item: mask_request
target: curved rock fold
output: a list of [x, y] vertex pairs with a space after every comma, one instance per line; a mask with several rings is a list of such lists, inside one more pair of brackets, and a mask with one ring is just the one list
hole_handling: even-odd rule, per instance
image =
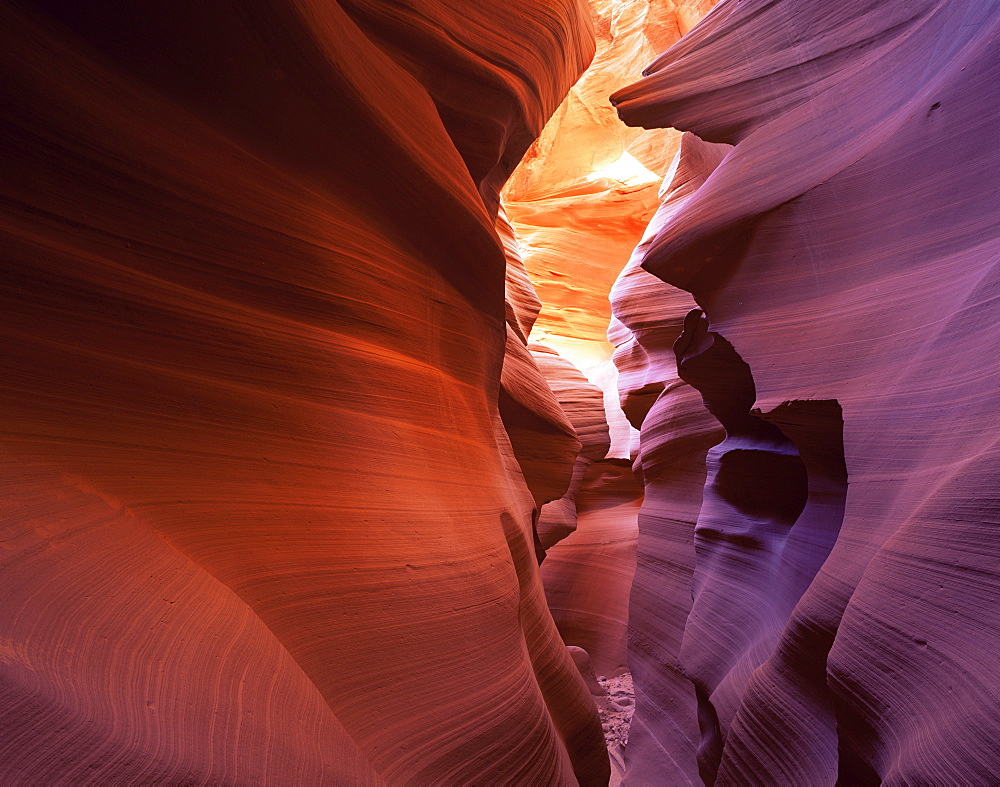
[[[734, 147], [636, 252], [643, 268], [692, 294], [704, 313], [678, 346], [682, 370], [727, 430], [726, 441], [710, 451], [693, 572], [694, 603], [684, 622], [679, 661], [667, 661], [697, 686], [702, 727], [697, 737], [703, 778], [721, 784], [983, 783], [1000, 767], [995, 752], [998, 670], [990, 634], [996, 627], [996, 547], [998, 451], [995, 430], [998, 383], [996, 324], [998, 239], [995, 185], [998, 174], [994, 124], [981, 109], [996, 104], [1000, 70], [995, 43], [1000, 21], [996, 7], [966, 0], [827, 4], [779, 2], [723, 2], [688, 36], [656, 61], [641, 81], [612, 97], [627, 124], [670, 125]], [[637, 734], [629, 772], [641, 781], [669, 738], [646, 720], [678, 713], [660, 678], [636, 670]], [[655, 374], [628, 369], [623, 396], [648, 444], [679, 418], [655, 408], [672, 388], [652, 385]], [[682, 587], [644, 573], [644, 520], [640, 518], [639, 567], [633, 597], [634, 659], [648, 653], [640, 623], [646, 582], [664, 582], [684, 606]], [[663, 362], [625, 344], [621, 361], [638, 369]], [[709, 362], [725, 344], [732, 347], [730, 362]], [[659, 473], [643, 465], [648, 497]], [[681, 778], [694, 779], [688, 758], [676, 766]], [[663, 611], [675, 626], [682, 611]], [[743, 383], [731, 378], [741, 363]]]
[[[576, 3], [508, 3], [476, 27], [470, 4], [308, 2], [132, 4], [110, 0], [78, 5], [41, 1], [4, 6], [1, 51], [5, 185], [0, 303], [2, 436], [12, 533], [3, 550], [1, 780], [43, 782], [328, 783], [606, 782], [609, 768], [594, 704], [548, 613], [533, 550], [533, 499], [501, 423], [498, 405], [505, 352], [505, 249], [495, 227], [498, 185], [592, 54], [587, 11]], [[571, 474], [577, 438], [539, 376], [537, 406], [550, 406], [565, 477], [550, 493], [558, 498]], [[488, 84], [491, 98], [448, 113], [448, 99]], [[534, 365], [512, 327], [526, 370]], [[399, 24], [415, 33], [400, 43]]]

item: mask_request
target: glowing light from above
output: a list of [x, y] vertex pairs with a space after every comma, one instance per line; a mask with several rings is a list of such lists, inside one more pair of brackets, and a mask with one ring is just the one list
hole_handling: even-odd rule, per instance
[[637, 186], [660, 181], [661, 177], [646, 168], [634, 157], [625, 151], [619, 159], [602, 169], [593, 172], [587, 176], [586, 180], [592, 182], [604, 178], [617, 181], [627, 186]]

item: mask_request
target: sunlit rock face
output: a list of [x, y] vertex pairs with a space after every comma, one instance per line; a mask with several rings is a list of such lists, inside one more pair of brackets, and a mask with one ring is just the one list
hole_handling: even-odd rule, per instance
[[[675, 622], [690, 604], [676, 653], [698, 710], [697, 775], [684, 763], [688, 778], [723, 784], [976, 784], [992, 782], [998, 769], [998, 562], [997, 340], [997, 169], [995, 121], [986, 110], [997, 105], [1000, 71], [996, 47], [1000, 9], [974, 0], [829, 4], [778, 2], [723, 2], [695, 31], [653, 64], [648, 77], [613, 97], [628, 124], [674, 126], [735, 147], [641, 249], [641, 267], [693, 294], [700, 308], [689, 313], [675, 347], [680, 375], [699, 395], [725, 439], [707, 453], [689, 591], [668, 609]], [[643, 441], [679, 418], [655, 409], [666, 396], [660, 392], [642, 421]], [[649, 708], [637, 734], [653, 739], [653, 714], [668, 722], [673, 706], [661, 702]], [[640, 784], [649, 771], [630, 740], [630, 772]], [[624, 391], [639, 415], [656, 390]], [[643, 592], [643, 537], [632, 622]], [[689, 696], [683, 718], [691, 737]], [[648, 497], [652, 473], [644, 463]]]
[[560, 410], [569, 421], [580, 442], [580, 450], [575, 459], [571, 479], [561, 497], [540, 508], [537, 528], [542, 547], [547, 550], [577, 529], [576, 497], [583, 484], [585, 475], [593, 463], [604, 459], [610, 447], [610, 436], [604, 408], [603, 392], [588, 381], [575, 366], [552, 349], [543, 345], [530, 344], [529, 349], [549, 389], [556, 399]]
[[[657, 188], [678, 146], [679, 134], [672, 130], [643, 131], [622, 125], [608, 99], [612, 92], [634, 81], [654, 58], [693, 26], [714, 4], [709, 0], [686, 2], [642, 0], [594, 0], [591, 4], [597, 38], [597, 55], [583, 78], [575, 85], [504, 188], [504, 200], [529, 272], [543, 304], [532, 338], [553, 346], [594, 379], [593, 368], [610, 359], [612, 349], [605, 338], [610, 314], [608, 293], [658, 204]], [[617, 453], [628, 456], [627, 429], [625, 444]]]
[[[546, 609], [533, 546], [532, 515], [539, 497], [562, 494], [565, 483], [539, 492], [520, 467], [497, 408], [506, 345], [529, 367], [517, 304], [530, 302], [516, 269], [505, 278], [505, 247], [495, 228], [498, 185], [591, 57], [586, 11], [573, 2], [443, 3], [281, 2], [40, 2], [3, 7], [4, 259], [0, 297], [4, 527], [0, 592], [0, 780], [6, 783], [393, 784], [599, 783], [609, 775], [604, 743], [589, 694]], [[564, 416], [554, 414], [545, 434], [560, 431], [567, 484], [577, 440]]]
[[502, 430], [500, 445], [509, 442], [513, 457], [532, 495], [535, 509], [534, 548], [539, 557], [546, 546], [566, 534], [558, 535], [550, 542], [538, 539], [539, 527], [537, 513], [545, 504], [567, 496], [581, 456], [581, 442], [572, 421], [563, 409], [528, 346], [527, 336], [541, 306], [524, 269], [509, 222], [501, 209], [496, 225], [506, 256], [505, 305], [507, 327], [499, 402]]
[[[504, 203], [517, 237], [517, 246], [542, 303], [529, 338], [542, 344], [535, 354], [584, 445], [567, 494], [542, 508], [538, 525], [542, 548], [547, 550], [542, 572], [552, 612], [567, 643], [587, 649], [599, 673], [612, 674], [626, 667], [625, 629], [629, 584], [633, 573], [637, 514], [643, 489], [628, 467], [635, 449], [632, 430], [619, 408], [607, 329], [610, 316], [609, 292], [659, 203], [657, 188], [679, 144], [679, 133], [672, 130], [643, 131], [622, 125], [607, 97], [640, 76], [642, 69], [661, 51], [690, 29], [713, 4], [709, 2], [594, 1], [591, 5], [597, 37], [597, 53], [588, 71], [570, 92], [504, 188]], [[592, 423], [607, 423], [611, 443], [603, 452], [586, 437]], [[563, 357], [547, 365], [553, 348]], [[600, 407], [598, 388], [604, 391], [604, 408]]]

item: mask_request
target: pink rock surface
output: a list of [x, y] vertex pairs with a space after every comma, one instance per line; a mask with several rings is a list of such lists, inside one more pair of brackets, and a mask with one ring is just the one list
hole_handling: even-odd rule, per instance
[[634, 572], [637, 534], [637, 517], [642, 499], [642, 488], [635, 478], [629, 460], [601, 460], [588, 466], [575, 500], [577, 522], [575, 530], [548, 550], [541, 571], [549, 607], [565, 643], [586, 649], [600, 675], [613, 675], [628, 669], [627, 647], [628, 601]]
[[684, 319], [694, 304], [690, 294], [667, 284], [639, 266], [649, 243], [705, 181], [730, 147], [706, 143], [687, 133], [661, 189], [662, 202], [643, 239], [611, 291], [613, 317], [609, 337], [616, 347], [614, 359], [620, 373], [618, 381], [622, 408], [634, 426], [641, 429], [640, 450], [634, 466], [644, 485], [645, 495], [638, 518], [638, 553], [629, 611], [629, 662], [634, 677], [637, 702], [626, 753], [631, 779], [638, 783], [697, 783], [698, 716], [694, 689], [681, 664], [681, 644], [691, 604], [691, 581], [695, 563], [694, 528], [701, 507], [707, 449], [723, 438], [718, 424], [705, 409], [698, 392], [678, 377], [673, 345], [681, 333]]
[[[997, 360], [998, 161], [995, 119], [983, 110], [998, 105], [1000, 9], [972, 0], [835, 4], [778, 2], [722, 2], [691, 35], [660, 57], [643, 80], [613, 97], [626, 123], [672, 126], [736, 146], [642, 251], [642, 267], [693, 294], [706, 316], [693, 311], [677, 349], [683, 377], [696, 387], [727, 436], [709, 455], [704, 500], [697, 523], [692, 607], [685, 625], [679, 666], [697, 689], [701, 728], [698, 755], [701, 778], [723, 784], [983, 784], [998, 772], [998, 542]], [[642, 678], [637, 672], [638, 715], [643, 713]], [[659, 428], [651, 409], [642, 431]], [[637, 780], [647, 772], [633, 759]]]
[[[533, 499], [511, 450], [497, 407], [505, 345], [505, 251], [495, 228], [497, 175], [519, 157], [591, 55], [585, 10], [574, 2], [477, 7], [471, 3], [216, 2], [63, 4], [41, 0], [0, 10], [5, 198], [0, 296], [0, 365], [5, 517], [0, 614], [0, 781], [14, 783], [555, 783], [602, 783], [609, 771], [599, 722], [588, 691], [548, 614], [533, 550]], [[486, 146], [469, 128], [493, 128]], [[450, 95], [463, 102], [443, 123]]]

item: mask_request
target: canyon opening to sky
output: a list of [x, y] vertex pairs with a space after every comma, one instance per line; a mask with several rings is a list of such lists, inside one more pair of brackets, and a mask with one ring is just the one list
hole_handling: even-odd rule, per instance
[[1000, 331], [1000, 123], [1000, 5], [984, 0], [238, 0], [13, 0], [0, 7], [3, 185], [0, 279], [0, 785], [988, 785], [1000, 780]]

